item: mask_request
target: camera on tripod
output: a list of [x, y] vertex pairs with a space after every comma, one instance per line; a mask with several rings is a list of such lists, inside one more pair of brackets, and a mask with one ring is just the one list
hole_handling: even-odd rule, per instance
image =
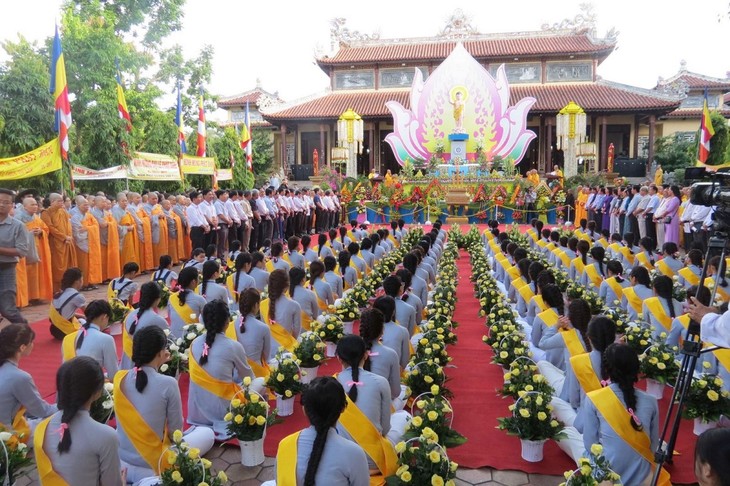
[[694, 182], [691, 187], [690, 204], [716, 208], [713, 214], [714, 223], [712, 230], [718, 232], [725, 232], [730, 229], [730, 169], [720, 170], [712, 172], [703, 167], [685, 168], [685, 180], [692, 181], [702, 181], [700, 182]]

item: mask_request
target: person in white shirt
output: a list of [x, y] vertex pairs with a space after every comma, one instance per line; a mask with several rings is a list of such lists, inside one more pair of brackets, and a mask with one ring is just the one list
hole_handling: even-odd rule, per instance
[[219, 255], [225, 255], [228, 250], [228, 233], [233, 221], [229, 216], [225, 206], [225, 203], [228, 198], [228, 192], [224, 190], [219, 190], [215, 192], [216, 198], [214, 199], [213, 204], [218, 220], [217, 237], [217, 246]]
[[[724, 304], [721, 308], [715, 307], [705, 306], [694, 297], [689, 297], [689, 315], [692, 320], [700, 323], [700, 330], [701, 340], [723, 348], [730, 348], [730, 312]], [[724, 313], [720, 314], [722, 308], [725, 308]]]
[[236, 240], [240, 242], [240, 235], [242, 222], [241, 219], [242, 210], [238, 205], [236, 200], [237, 198], [237, 191], [229, 191], [229, 197], [224, 203], [228, 217], [232, 220], [232, 224], [229, 228], [229, 236], [228, 243], [229, 249], [231, 243]]
[[651, 198], [648, 193], [648, 188], [644, 187], [641, 187], [640, 192], [640, 196], [641, 198], [635, 210], [634, 209], [634, 214], [637, 218], [639, 226], [640, 237], [643, 238], [647, 235], [646, 226], [653, 223], [650, 221], [646, 222], [644, 215], [647, 206]]
[[204, 248], [211, 244], [217, 244], [217, 238], [218, 220], [215, 207], [214, 208], [215, 196], [215, 192], [211, 189], [202, 190], [203, 200], [198, 207], [210, 227], [210, 231], [205, 234], [205, 243], [203, 247]]
[[188, 226], [190, 229], [190, 237], [192, 244], [192, 248], [202, 248], [205, 246], [206, 234], [210, 232], [211, 228], [200, 206], [203, 202], [202, 193], [195, 191], [190, 194], [190, 199], [192, 200], [192, 204], [188, 206], [186, 211]]
[[268, 207], [258, 190], [253, 190], [253, 200], [255, 202], [258, 213], [261, 218], [258, 229], [257, 241], [255, 247], [257, 249], [263, 247], [263, 242], [267, 239], [269, 239], [270, 228], [273, 228], [272, 220], [272, 216], [269, 212]]

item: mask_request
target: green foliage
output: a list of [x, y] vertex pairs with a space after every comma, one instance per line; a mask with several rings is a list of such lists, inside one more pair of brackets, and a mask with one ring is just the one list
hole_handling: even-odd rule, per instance
[[566, 179], [566, 187], [570, 188], [574, 188], [579, 185], [583, 186], [588, 185], [593, 187], [594, 186], [607, 185], [607, 180], [604, 175], [600, 174], [584, 173], [586, 174], [579, 174]]
[[727, 120], [718, 112], [711, 112], [710, 117], [715, 134], [710, 141], [710, 153], [706, 163], [709, 165], [720, 165], [730, 160], [726, 158], [726, 153], [730, 144], [728, 136], [728, 132], [729, 132]]
[[656, 139], [655, 144], [655, 159], [662, 167], [665, 172], [671, 172], [677, 169], [684, 168], [693, 165], [696, 158], [697, 143], [680, 137], [676, 134], [671, 136], [663, 137]]

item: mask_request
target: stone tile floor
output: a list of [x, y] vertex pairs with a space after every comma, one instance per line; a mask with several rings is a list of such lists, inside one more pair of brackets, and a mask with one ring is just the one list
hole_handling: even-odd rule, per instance
[[[205, 457], [212, 461], [214, 471], [225, 471], [233, 486], [257, 486], [266, 481], [274, 479], [274, 458], [267, 458], [261, 466], [253, 467], [245, 467], [240, 464], [240, 453], [238, 448], [231, 446], [222, 446], [213, 448]], [[455, 482], [457, 486], [469, 486], [473, 485], [486, 486], [556, 486], [564, 479], [560, 476], [550, 476], [535, 474], [528, 474], [518, 471], [500, 471], [489, 468], [471, 469], [462, 468], [457, 471], [457, 478]], [[47, 303], [22, 309], [23, 316], [31, 323], [47, 318]], [[37, 472], [34, 470], [16, 481], [15, 486], [38, 486]], [[99, 289], [92, 291], [84, 292], [87, 301], [106, 297], [106, 286], [99, 285]], [[150, 275], [143, 275], [134, 279], [140, 284], [149, 281]]]

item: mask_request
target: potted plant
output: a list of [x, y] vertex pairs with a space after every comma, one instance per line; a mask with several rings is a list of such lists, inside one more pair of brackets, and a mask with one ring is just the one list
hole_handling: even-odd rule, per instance
[[354, 322], [358, 316], [359, 310], [359, 303], [355, 299], [350, 297], [351, 290], [342, 298], [337, 300], [334, 305], [335, 314], [339, 317], [343, 324], [343, 334], [352, 334]]
[[492, 360], [493, 363], [498, 364], [504, 368], [509, 367], [513, 361], [522, 356], [531, 357], [531, 353], [529, 350], [524, 333], [520, 332], [513, 332], [503, 336], [493, 347], [494, 353]]
[[105, 424], [114, 416], [113, 383], [109, 382], [105, 382], [101, 396], [95, 401], [91, 405], [89, 413], [92, 418], [98, 422]]
[[167, 308], [168, 303], [171, 292], [170, 290], [164, 282], [165, 281], [157, 280], [156, 282], [161, 291], [160, 296], [160, 301], [158, 305], [158, 309], [163, 309]]
[[301, 382], [304, 384], [310, 383], [318, 374], [319, 366], [326, 361], [325, 355], [326, 349], [325, 343], [313, 332], [306, 332], [301, 334], [298, 342], [293, 351], [294, 354], [299, 361], [302, 374]]
[[556, 420], [551, 418], [552, 407], [550, 403], [552, 396], [544, 393], [521, 391], [515, 404], [508, 406], [513, 416], [498, 418], [499, 429], [506, 430], [509, 435], [515, 435], [520, 438], [522, 447], [522, 458], [529, 462], [540, 462], [543, 457], [543, 447], [546, 440], [551, 439], [561, 439], [565, 437], [562, 424]]
[[[658, 342], [647, 348], [644, 354], [640, 355], [640, 370], [647, 380], [647, 393], [659, 399], [663, 397], [664, 389], [667, 383], [674, 383], [677, 377], [679, 370], [679, 363], [675, 358], [676, 346], [674, 349], [662, 342]], [[666, 340], [666, 333], [661, 333], [662, 340]]]
[[426, 428], [430, 428], [438, 436], [434, 440], [445, 448], [455, 447], [466, 442], [467, 439], [452, 428], [453, 414], [453, 410], [448, 400], [441, 396], [434, 396], [428, 397], [424, 396], [416, 399], [411, 408], [411, 412], [412, 418], [406, 426], [405, 432], [403, 438], [406, 440], [418, 438], [421, 436]]
[[454, 394], [445, 386], [447, 379], [441, 366], [432, 361], [415, 362], [412, 358], [406, 369], [403, 382], [406, 386], [408, 391], [407, 395], [418, 396], [425, 393], [443, 396], [450, 399]]
[[276, 393], [278, 416], [288, 416], [293, 414], [294, 397], [304, 389], [301, 380], [301, 371], [294, 357], [282, 349], [275, 356], [276, 364], [268, 379], [267, 386]]
[[181, 352], [181, 346], [183, 342], [183, 338], [179, 338], [175, 339], [170, 336], [170, 331], [166, 329], [165, 333], [168, 337], [167, 349], [170, 354], [170, 361], [160, 366], [159, 372], [166, 375], [179, 379], [180, 373], [188, 371], [188, 356], [186, 352]]
[[630, 321], [626, 326], [625, 342], [640, 355], [652, 344], [652, 328], [647, 324], [643, 322], [638, 322]]
[[543, 375], [539, 373], [538, 368], [531, 360], [525, 359], [519, 359], [511, 363], [508, 371], [504, 375], [504, 387], [498, 392], [503, 396], [518, 399], [520, 391], [532, 392], [533, 391], [545, 394], [551, 395], [555, 392]]
[[198, 486], [203, 483], [212, 486], [222, 486], [228, 482], [225, 472], [221, 471], [216, 474], [211, 468], [212, 464], [209, 460], [200, 457], [200, 450], [196, 448], [191, 448], [187, 443], [183, 442], [183, 433], [177, 429], [173, 434], [173, 444], [164, 455], [167, 467], [160, 475], [161, 483], [155, 483], [164, 486]]
[[394, 475], [387, 478], [386, 484], [390, 486], [435, 485], [452, 485], [458, 467], [457, 463], [450, 461], [443, 447], [438, 444], [438, 436], [432, 429], [425, 427], [419, 438], [415, 438], [396, 444], [395, 449], [398, 456], [399, 467]]
[[313, 332], [317, 333], [321, 340], [326, 342], [326, 353], [327, 357], [334, 357], [337, 343], [344, 333], [344, 326], [342, 321], [336, 313], [329, 314], [323, 314], [318, 317], [316, 321], [312, 322], [311, 328]]
[[205, 332], [205, 326], [201, 323], [191, 323], [183, 326], [182, 331], [182, 338], [176, 340], [176, 344], [179, 348], [179, 352], [184, 353], [189, 349], [193, 342], [197, 337], [201, 335]]
[[609, 461], [603, 455], [603, 447], [599, 444], [593, 444], [589, 451], [589, 457], [584, 457], [579, 459], [579, 468], [575, 470], [565, 472], [566, 481], [559, 486], [579, 486], [620, 485], [620, 476], [616, 473], [612, 471]]
[[25, 442], [31, 438], [19, 436], [16, 432], [7, 430], [0, 425], [0, 484], [14, 484], [15, 480], [23, 473], [25, 469], [32, 465], [33, 461], [28, 455], [29, 449]]
[[715, 428], [721, 415], [725, 414], [730, 408], [730, 394], [722, 389], [723, 385], [723, 380], [717, 376], [712, 374], [702, 374], [699, 378], [692, 380], [689, 392], [686, 398], [685, 407], [683, 411], [683, 417], [694, 420], [694, 434], [699, 435], [706, 430], [711, 428]]
[[231, 400], [229, 411], [224, 418], [227, 423], [226, 429], [228, 433], [239, 441], [241, 452], [241, 465], [249, 467], [259, 465], [265, 461], [263, 446], [267, 426], [277, 424], [277, 415], [276, 410], [269, 411], [269, 406], [264, 397], [247, 387], [252, 383], [250, 377], [245, 377], [244, 382], [245, 388]]

